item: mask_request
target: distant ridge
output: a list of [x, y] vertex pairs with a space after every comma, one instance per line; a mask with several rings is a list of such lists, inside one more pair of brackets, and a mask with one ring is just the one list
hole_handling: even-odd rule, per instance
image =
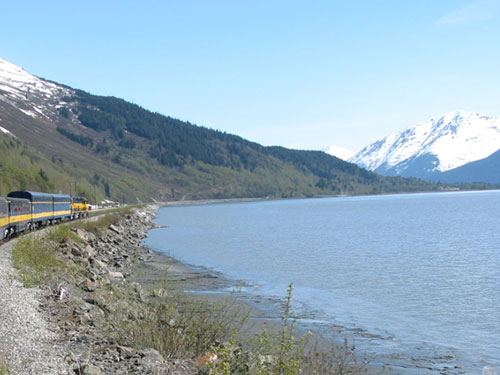
[[396, 134], [388, 136], [366, 147], [349, 160], [360, 166], [384, 175], [422, 178], [426, 179], [439, 180], [442, 173], [488, 157], [495, 152], [500, 149], [500, 119], [462, 110], [455, 112], [451, 112], [430, 120], [408, 128]]
[[448, 187], [414, 179], [384, 177], [320, 151], [293, 150], [282, 147], [266, 147], [239, 137], [152, 112], [119, 98], [98, 96], [36, 77], [4, 59], [0, 59], [0, 127], [0, 158], [10, 162], [0, 164], [0, 191], [27, 189], [42, 191], [48, 189], [64, 193], [72, 192], [99, 200], [104, 198], [126, 202], [135, 202], [154, 199], [163, 200], [176, 200], [250, 197], [272, 197], [279, 198], [442, 190]]

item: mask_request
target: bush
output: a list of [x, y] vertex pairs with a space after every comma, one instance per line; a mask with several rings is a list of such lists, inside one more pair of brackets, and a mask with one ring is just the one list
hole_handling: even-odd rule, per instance
[[159, 351], [166, 359], [181, 358], [191, 358], [205, 354], [217, 342], [221, 342], [228, 339], [232, 330], [241, 326], [248, 316], [247, 312], [226, 301], [215, 303], [183, 293], [166, 292], [163, 288], [163, 293], [156, 293], [148, 302], [134, 303], [133, 291], [113, 290], [112, 294], [117, 302], [108, 318], [109, 332], [120, 344], [143, 348], [153, 348]]
[[293, 286], [290, 284], [287, 292], [287, 296], [279, 329], [274, 331], [263, 328], [261, 333], [256, 336], [253, 344], [247, 350], [235, 350], [234, 335], [228, 345], [212, 348], [218, 359], [208, 364], [211, 375], [247, 374], [254, 375], [347, 375], [363, 374], [367, 372], [366, 364], [355, 356], [354, 352], [355, 348], [345, 340], [343, 345], [333, 344], [318, 349], [318, 340], [311, 345], [312, 332], [297, 338], [295, 326], [296, 319], [291, 308]]

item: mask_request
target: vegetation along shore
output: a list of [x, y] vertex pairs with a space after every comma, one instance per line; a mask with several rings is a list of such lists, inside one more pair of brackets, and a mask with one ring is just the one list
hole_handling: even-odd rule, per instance
[[233, 300], [210, 300], [183, 292], [182, 287], [225, 282], [210, 276], [201, 276], [167, 258], [154, 253], [142, 244], [142, 240], [153, 226], [152, 220], [159, 206], [150, 205], [123, 209], [81, 221], [55, 226], [11, 240], [0, 247], [0, 304], [0, 375], [29, 374], [196, 374], [200, 373], [221, 374], [282, 374], [315, 373], [336, 374], [365, 372], [368, 368], [354, 354], [354, 348], [348, 344], [317, 350], [312, 337], [298, 334], [290, 306], [291, 288], [283, 309], [281, 322], [264, 329], [257, 327], [248, 330], [249, 309]]

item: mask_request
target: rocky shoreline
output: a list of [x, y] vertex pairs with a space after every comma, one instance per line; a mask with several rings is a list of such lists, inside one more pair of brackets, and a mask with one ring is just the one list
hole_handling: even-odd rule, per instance
[[[156, 227], [153, 222], [159, 205], [150, 205], [128, 211], [112, 223], [106, 223], [98, 232], [76, 222], [70, 234], [54, 244], [57, 254], [73, 272], [54, 278], [39, 288], [27, 288], [23, 286], [11, 265], [10, 254], [18, 238], [0, 246], [0, 375], [30, 374], [37, 375], [69, 374], [86, 375], [125, 374], [172, 374], [187, 375], [200, 373], [200, 365], [194, 356], [166, 356], [149, 346], [128, 344], [128, 340], [120, 340], [116, 332], [122, 330], [122, 322], [140, 322], [151, 307], [150, 299], [161, 299], [162, 295], [170, 292], [164, 288], [165, 282], [180, 289], [201, 292], [226, 290], [234, 286], [234, 281], [224, 277], [192, 268], [164, 255], [154, 252], [144, 245], [143, 241], [149, 230]], [[272, 327], [281, 321], [280, 315], [273, 316], [253, 306], [251, 318], [260, 325], [264, 322]], [[45, 237], [52, 228], [26, 235]], [[167, 329], [177, 329], [173, 320], [161, 323], [168, 325]], [[134, 333], [124, 331], [120, 337], [127, 337]], [[2, 370], [2, 363], [6, 363], [6, 370]], [[89, 218], [88, 223], [99, 219]], [[214, 299], [221, 297], [216, 292]]]
[[[129, 314], [140, 314], [141, 305], [148, 297], [140, 284], [132, 280], [133, 269], [153, 257], [153, 252], [142, 244], [148, 230], [154, 227], [152, 221], [159, 206], [152, 205], [132, 211], [98, 235], [81, 228], [72, 228], [77, 240], [67, 237], [59, 245], [60, 255], [66, 263], [78, 270], [73, 276], [55, 280], [41, 288], [25, 288], [16, 277], [16, 271], [10, 264], [10, 253], [16, 239], [5, 244], [0, 248], [0, 358], [5, 364], [5, 374], [74, 374], [89, 375], [137, 373], [144, 374], [189, 374], [197, 371], [195, 363], [188, 360], [166, 361], [156, 349], [136, 349], [118, 344], [111, 334], [107, 336], [102, 325], [104, 314], [126, 308]], [[126, 301], [109, 296], [122, 292], [130, 296]], [[43, 232], [36, 232], [30, 236], [43, 236]], [[119, 306], [122, 302], [131, 306]]]

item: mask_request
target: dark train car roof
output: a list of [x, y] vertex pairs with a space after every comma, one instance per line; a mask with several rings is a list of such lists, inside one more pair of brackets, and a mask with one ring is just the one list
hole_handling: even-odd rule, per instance
[[7, 197], [11, 197], [28, 199], [32, 201], [52, 201], [52, 194], [43, 193], [39, 192], [23, 191], [13, 191], [15, 192], [10, 192], [7, 196]]

